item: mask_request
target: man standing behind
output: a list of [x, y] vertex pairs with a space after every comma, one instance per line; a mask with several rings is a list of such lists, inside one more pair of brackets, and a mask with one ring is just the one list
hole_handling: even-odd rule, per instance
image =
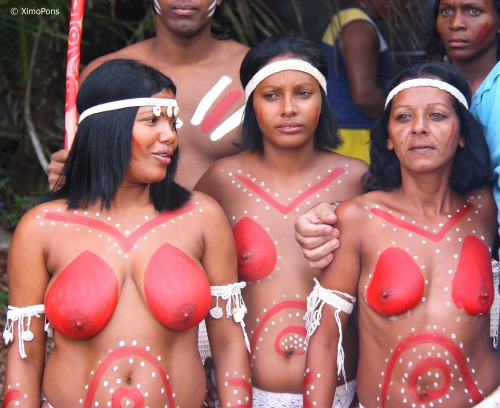
[[[108, 60], [119, 58], [137, 59], [152, 66], [172, 78], [177, 88], [177, 100], [181, 109], [177, 125], [180, 143], [181, 156], [176, 181], [184, 187], [192, 188], [208, 167], [218, 159], [235, 154], [241, 150], [236, 141], [244, 103], [244, 94], [239, 81], [239, 67], [249, 48], [235, 41], [219, 39], [213, 36], [211, 31], [212, 19], [216, 7], [220, 5], [223, 0], [154, 0], [156, 36], [129, 46], [96, 59], [86, 66], [80, 77], [81, 83], [95, 67]], [[54, 186], [61, 172], [68, 153], [65, 149], [52, 154], [48, 169], [50, 186]]]

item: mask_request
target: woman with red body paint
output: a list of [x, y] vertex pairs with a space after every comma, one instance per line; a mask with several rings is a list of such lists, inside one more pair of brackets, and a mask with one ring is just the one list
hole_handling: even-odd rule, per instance
[[489, 183], [489, 164], [487, 147], [481, 126], [468, 111], [471, 93], [465, 79], [452, 65], [436, 62], [408, 68], [395, 77], [390, 86], [385, 110], [371, 133], [371, 166], [363, 182], [367, 193], [339, 205], [336, 211], [341, 239], [340, 247], [334, 251], [334, 260], [322, 273], [320, 282], [309, 298], [308, 327], [312, 333], [307, 354], [307, 372], [314, 386], [304, 398], [317, 406], [326, 407], [330, 405], [342, 354], [337, 344], [350, 317], [339, 306], [357, 296], [360, 347], [357, 377], [357, 393], [361, 407], [491, 407], [500, 402], [500, 355], [496, 353], [491, 342], [489, 313], [495, 293], [490, 259], [495, 236], [496, 208]]
[[[247, 98], [242, 137], [246, 151], [232, 157], [219, 160], [202, 177], [195, 188], [212, 196], [221, 204], [233, 228], [238, 255], [238, 277], [248, 283], [242, 292], [248, 309], [246, 328], [250, 343], [250, 359], [254, 392], [254, 407], [302, 407], [302, 388], [305, 360], [305, 323], [303, 319], [306, 308], [306, 297], [313, 287], [313, 278], [319, 276], [319, 271], [309, 268], [294, 239], [293, 224], [295, 216], [321, 200], [344, 200], [361, 193], [361, 177], [368, 168], [363, 161], [346, 157], [324, 149], [337, 147], [340, 141], [324, 89], [328, 66], [323, 52], [314, 44], [297, 36], [283, 36], [264, 40], [252, 48], [243, 61], [240, 76]], [[357, 341], [355, 327], [352, 323], [345, 343], [348, 386], [340, 386], [335, 407], [348, 407], [354, 396]]]
[[[81, 88], [77, 100], [80, 122], [73, 147], [64, 170], [65, 184], [24, 216], [15, 231], [8, 257], [9, 309], [4, 338], [9, 345], [4, 388], [4, 407], [40, 407], [42, 394], [47, 407], [200, 407], [205, 400], [206, 379], [197, 344], [198, 324], [205, 318], [219, 386], [218, 394], [224, 406], [251, 407], [250, 372], [242, 328], [239, 324], [245, 312], [240, 293], [241, 284], [237, 283], [236, 253], [230, 227], [220, 206], [211, 198], [201, 193], [191, 193], [173, 181], [178, 158], [178, 142], [175, 126], [179, 109], [174, 98], [176, 89], [171, 80], [152, 68], [136, 61], [119, 59], [104, 63], [90, 74]], [[46, 333], [53, 328], [54, 346], [45, 363]]]

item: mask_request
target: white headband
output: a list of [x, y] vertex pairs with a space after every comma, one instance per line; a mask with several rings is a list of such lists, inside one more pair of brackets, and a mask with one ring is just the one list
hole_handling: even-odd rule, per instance
[[291, 59], [287, 60], [283, 60], [277, 61], [265, 66], [254, 75], [245, 88], [246, 101], [252, 92], [253, 92], [259, 83], [269, 76], [278, 72], [289, 70], [301, 71], [309, 74], [317, 80], [326, 93], [327, 91], [325, 76], [316, 68], [307, 61], [295, 59]]
[[110, 102], [94, 106], [84, 111], [79, 118], [79, 123], [87, 117], [93, 114], [130, 107], [141, 106], [153, 106], [153, 114], [159, 117], [161, 112], [160, 107], [167, 107], [167, 115], [170, 119], [172, 116], [177, 117], [179, 112], [179, 108], [175, 99], [155, 98], [132, 98], [134, 99], [129, 99]]
[[387, 97], [384, 109], [385, 109], [394, 96], [400, 92], [406, 89], [413, 87], [434, 87], [442, 90], [447, 92], [453, 96], [463, 105], [468, 109], [468, 104], [466, 99], [464, 95], [455, 87], [443, 81], [435, 79], [425, 78], [418, 78], [405, 81], [401, 83], [392, 90]]

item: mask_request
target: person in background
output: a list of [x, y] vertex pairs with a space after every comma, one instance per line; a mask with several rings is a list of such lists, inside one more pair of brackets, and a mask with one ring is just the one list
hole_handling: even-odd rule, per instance
[[311, 406], [330, 407], [338, 373], [343, 371], [343, 351], [340, 345], [349, 317], [345, 310], [355, 302], [358, 306], [358, 321], [360, 346], [357, 376], [357, 393], [361, 408], [393, 408], [402, 406], [455, 407], [495, 407], [500, 403], [500, 355], [495, 352], [490, 337], [490, 312], [494, 298], [491, 258], [495, 236], [496, 209], [490, 185], [488, 152], [481, 125], [468, 111], [471, 93], [465, 78], [452, 65], [436, 62], [413, 66], [404, 70], [389, 84], [385, 110], [371, 132], [370, 169], [364, 180], [365, 194], [340, 204], [336, 210], [342, 245], [334, 252], [334, 260], [322, 273], [318, 283], [308, 299], [307, 326], [311, 336], [307, 353], [306, 376], [310, 374], [315, 380], [304, 380], [310, 391], [304, 398]]
[[[254, 400], [253, 407], [302, 407], [306, 343], [305, 314], [307, 296], [314, 286], [313, 278], [319, 276], [319, 271], [309, 268], [294, 239], [293, 226], [295, 215], [322, 200], [344, 200], [362, 193], [361, 178], [368, 166], [362, 161], [341, 155], [325, 149], [334, 149], [340, 142], [335, 121], [326, 96], [326, 78], [328, 70], [325, 56], [318, 44], [295, 35], [286, 35], [266, 39], [251, 48], [242, 63], [240, 75], [247, 99], [242, 130], [242, 144], [247, 150], [234, 156], [218, 160], [201, 178], [194, 188], [214, 197], [223, 208], [232, 227], [237, 249], [239, 279], [248, 282], [242, 293], [248, 310], [245, 326], [250, 340], [250, 355]], [[336, 392], [334, 407], [349, 407], [354, 397], [357, 348], [357, 336], [354, 321], [345, 337], [347, 382], [342, 377]]]
[[383, 92], [384, 88], [394, 74], [392, 58], [388, 47], [374, 20], [387, 15], [392, 0], [377, 0], [370, 2], [350, 0], [332, 17], [323, 35], [322, 46], [327, 56], [329, 68], [329, 74], [327, 80], [328, 97], [331, 103], [340, 128], [340, 133], [344, 143], [336, 152], [369, 161], [369, 131], [375, 119], [379, 116], [383, 109]]
[[[238, 79], [241, 62], [249, 48], [235, 41], [216, 38], [211, 32], [212, 20], [215, 10], [223, 0], [192, 0], [180, 2], [176, 0], [152, 0], [151, 3], [154, 8], [156, 33], [155, 37], [137, 43], [96, 59], [86, 66], [80, 75], [80, 84], [90, 72], [105, 61], [118, 58], [136, 59], [145, 62], [171, 78], [179, 89], [177, 98], [182, 109], [178, 122], [178, 129], [182, 154], [176, 181], [187, 188], [192, 188], [209, 166], [219, 158], [229, 156], [242, 150], [237, 141], [244, 102], [243, 91]], [[54, 187], [62, 171], [67, 155], [67, 150], [61, 150], [51, 155], [51, 162], [48, 167], [49, 184]]]
[[[206, 397], [206, 377], [198, 349], [198, 324], [205, 318], [214, 362], [220, 400], [224, 407], [251, 407], [252, 397], [250, 371], [241, 322], [246, 310], [240, 294], [244, 284], [237, 282], [236, 252], [231, 230], [223, 211], [213, 199], [201, 193], [189, 191], [174, 181], [179, 156], [176, 123], [179, 112], [174, 82], [160, 72], [135, 60], [115, 59], [104, 63], [91, 72], [80, 89], [76, 104], [81, 120], [64, 171], [65, 184], [23, 216], [14, 233], [8, 256], [9, 308], [3, 337], [8, 345], [3, 407], [25, 406], [40, 407], [41, 395], [47, 400], [43, 407], [95, 407], [100, 406], [201, 407]], [[53, 329], [54, 346], [45, 362], [46, 333]]]

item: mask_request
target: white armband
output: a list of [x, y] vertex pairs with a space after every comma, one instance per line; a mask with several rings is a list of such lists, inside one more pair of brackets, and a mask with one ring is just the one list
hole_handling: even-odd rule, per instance
[[246, 286], [246, 282], [236, 282], [238, 283], [229, 284], [225, 286], [211, 286], [211, 295], [216, 297], [216, 305], [210, 311], [210, 315], [215, 319], [221, 319], [224, 313], [218, 303], [220, 298], [227, 300], [226, 307], [226, 318], [232, 317], [235, 322], [240, 324], [244, 335], [246, 347], [250, 353], [250, 347], [248, 338], [245, 330], [244, 317], [247, 313], [247, 309], [244, 303], [240, 290]]
[[[340, 311], [351, 315], [356, 298], [346, 293], [323, 288], [315, 277], [315, 286], [307, 299], [307, 311], [304, 317], [306, 321], [306, 344], [308, 344], [309, 340], [319, 325], [322, 317], [322, 309], [326, 303], [336, 309], [334, 314], [339, 331], [339, 340], [337, 352], [337, 375], [342, 374], [347, 384], [344, 367], [344, 352], [342, 346], [342, 332], [340, 318]], [[351, 302], [339, 296], [343, 296], [350, 300]]]
[[492, 260], [492, 270], [494, 285], [494, 299], [493, 304], [490, 310], [490, 336], [492, 339], [494, 348], [496, 349], [498, 345], [498, 337], [500, 314], [500, 281], [499, 264], [496, 260]]
[[[18, 321], [18, 333], [19, 353], [22, 359], [27, 357], [25, 352], [24, 341], [33, 341], [34, 335], [30, 330], [31, 317], [35, 317], [39, 318], [41, 314], [45, 315], [45, 308], [43, 304], [31, 306], [21, 308], [15, 307], [9, 305], [8, 308], [6, 325], [3, 334], [3, 338], [6, 345], [14, 341], [14, 322]], [[47, 333], [49, 329], [49, 325], [46, 318], [44, 328]]]

